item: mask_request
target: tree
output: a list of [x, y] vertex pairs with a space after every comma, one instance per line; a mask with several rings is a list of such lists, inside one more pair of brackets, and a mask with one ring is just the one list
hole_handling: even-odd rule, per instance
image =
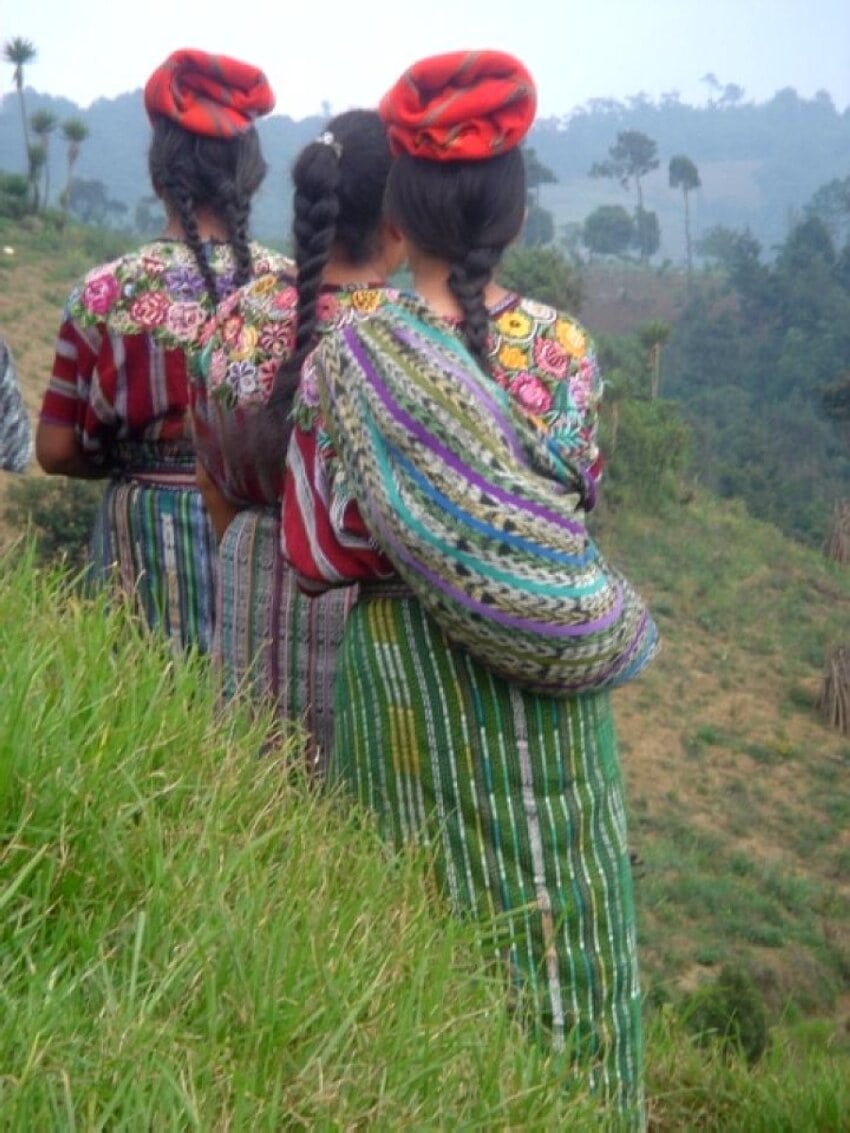
[[39, 183], [46, 163], [47, 154], [43, 144], [35, 143], [29, 146], [29, 168], [28, 173], [33, 211], [38, 212], [40, 205]]
[[635, 218], [635, 232], [632, 245], [637, 249], [642, 260], [646, 261], [657, 252], [660, 246], [660, 227], [656, 211], [637, 208]]
[[552, 170], [542, 163], [537, 156], [535, 149], [531, 147], [523, 147], [522, 151], [525, 165], [528, 201], [539, 206], [539, 190], [541, 185], [557, 183], [557, 179]]
[[609, 148], [609, 157], [606, 161], [594, 163], [590, 172], [590, 176], [616, 179], [626, 190], [634, 183], [637, 201], [636, 216], [641, 261], [648, 259], [645, 219], [649, 214], [644, 211], [642, 183], [642, 178], [659, 166], [656, 143], [639, 130], [618, 131], [616, 143]]
[[575, 313], [579, 310], [582, 300], [582, 282], [578, 269], [553, 246], [542, 248], [512, 248], [505, 257], [498, 272], [499, 280], [505, 287], [560, 309]]
[[661, 374], [661, 365], [663, 349], [669, 339], [673, 328], [668, 324], [660, 320], [651, 320], [641, 325], [638, 329], [638, 337], [647, 354], [647, 358], [650, 366], [650, 399], [655, 400], [659, 394]]
[[522, 244], [527, 247], [539, 247], [553, 242], [555, 232], [554, 218], [550, 212], [538, 205], [529, 205], [522, 234]]
[[67, 175], [66, 186], [61, 198], [62, 206], [62, 226], [64, 227], [71, 201], [71, 193], [74, 169], [82, 142], [89, 136], [89, 129], [80, 118], [71, 118], [62, 123], [63, 136], [67, 144]]
[[30, 124], [33, 132], [37, 137], [44, 152], [44, 190], [42, 199], [45, 207], [48, 205], [50, 184], [49, 173], [49, 139], [51, 134], [56, 128], [58, 124], [58, 119], [50, 110], [42, 109], [33, 113], [30, 119]]
[[24, 94], [24, 66], [36, 58], [37, 52], [33, 42], [18, 36], [4, 43], [4, 58], [14, 66], [14, 80], [18, 95], [23, 131], [25, 159], [25, 171], [29, 173], [30, 161], [30, 141]]
[[555, 234], [554, 216], [539, 204], [539, 189], [542, 184], [556, 183], [557, 179], [552, 171], [540, 161], [534, 148], [523, 148], [523, 155], [526, 172], [527, 196], [527, 215], [522, 234], [522, 241], [525, 246], [532, 247], [551, 243]]
[[618, 205], [603, 205], [594, 210], [585, 220], [582, 231], [583, 242], [591, 254], [608, 255], [622, 255], [632, 243], [635, 235], [635, 227], [632, 217], [626, 209]]
[[19, 219], [27, 213], [29, 204], [29, 180], [21, 174], [10, 174], [0, 173], [0, 216]]
[[106, 218], [109, 199], [103, 182], [96, 179], [88, 179], [74, 178], [68, 193], [68, 210], [84, 224], [102, 224]]
[[690, 222], [689, 193], [702, 186], [697, 166], [690, 158], [684, 155], [676, 155], [670, 159], [668, 168], [669, 184], [671, 188], [681, 188], [683, 193], [685, 217], [686, 255], [688, 278], [690, 282], [692, 274], [692, 246]]
[[827, 227], [836, 246], [843, 246], [850, 238], [850, 176], [842, 178], [835, 178], [817, 190], [805, 210], [807, 215], [819, 217]]

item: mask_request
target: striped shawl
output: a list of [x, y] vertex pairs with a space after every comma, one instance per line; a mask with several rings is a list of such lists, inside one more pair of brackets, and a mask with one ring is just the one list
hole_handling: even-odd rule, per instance
[[483, 372], [459, 338], [418, 300], [405, 295], [367, 319], [327, 336], [314, 355], [319, 391], [328, 430], [371, 535], [448, 637], [496, 673], [534, 691], [560, 696], [625, 683], [647, 666], [657, 648], [657, 631], [646, 605], [626, 579], [606, 562], [585, 528], [583, 469], [565, 462], [542, 430], [514, 408], [510, 397]]

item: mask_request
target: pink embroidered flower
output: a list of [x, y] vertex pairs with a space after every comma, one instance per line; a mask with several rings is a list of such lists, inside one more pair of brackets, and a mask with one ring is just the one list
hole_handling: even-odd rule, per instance
[[169, 303], [168, 298], [162, 292], [150, 291], [143, 294], [133, 301], [130, 307], [130, 313], [133, 319], [143, 328], [153, 328], [162, 325], [165, 321], [168, 313]]
[[294, 341], [292, 327], [287, 324], [273, 323], [265, 325], [260, 333], [259, 340], [259, 346], [261, 351], [275, 359], [279, 359], [292, 348]]
[[534, 341], [534, 362], [540, 370], [560, 379], [566, 375], [569, 361], [569, 356], [555, 341], [539, 338]]
[[214, 389], [222, 385], [226, 377], [228, 360], [226, 352], [222, 350], [213, 351], [210, 361], [209, 372], [208, 378], [210, 389]]
[[510, 383], [509, 392], [519, 403], [526, 410], [534, 414], [543, 414], [551, 408], [553, 398], [550, 392], [541, 380], [527, 372], [516, 375]]
[[104, 272], [89, 278], [86, 283], [83, 294], [83, 302], [88, 311], [96, 315], [102, 315], [107, 312], [119, 293], [119, 285], [115, 276], [108, 272]]
[[151, 254], [144, 254], [141, 259], [142, 269], [145, 275], [154, 276], [161, 275], [165, 269], [166, 265], [164, 261], [159, 257]]
[[[276, 293], [270, 305], [273, 310], [278, 311], [286, 311], [295, 309], [297, 302], [297, 294], [294, 287], [287, 285]], [[319, 303], [322, 302], [320, 297]]]
[[200, 303], [176, 303], [171, 305], [167, 313], [166, 324], [169, 330], [176, 336], [182, 340], [191, 342], [195, 339], [198, 329], [204, 323], [205, 313]]
[[243, 323], [243, 319], [237, 314], [220, 321], [221, 338], [223, 343], [232, 347], [238, 344]]
[[596, 366], [586, 356], [580, 362], [576, 373], [570, 383], [572, 396], [576, 406], [580, 412], [585, 413], [595, 399], [598, 382], [598, 376]]
[[214, 319], [209, 319], [202, 328], [198, 337], [199, 345], [204, 346], [208, 344], [215, 334], [217, 330], [217, 326]]
[[274, 360], [269, 360], [260, 365], [257, 372], [259, 397], [265, 402], [270, 395], [279, 364]]
[[340, 306], [339, 300], [336, 296], [329, 294], [323, 294], [319, 296], [316, 307], [317, 318], [322, 321], [330, 322], [334, 320], [339, 310]]

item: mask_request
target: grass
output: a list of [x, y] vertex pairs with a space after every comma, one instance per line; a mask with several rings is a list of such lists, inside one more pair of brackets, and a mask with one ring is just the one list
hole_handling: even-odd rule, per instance
[[64, 575], [34, 570], [29, 556], [10, 552], [0, 566], [0, 751], [0, 984], [4, 1022], [0, 1035], [0, 1125], [7, 1129], [90, 1128], [542, 1128], [583, 1114], [581, 1098], [568, 1105], [557, 1075], [517, 1030], [506, 1012], [501, 984], [475, 967], [470, 929], [445, 917], [423, 883], [422, 862], [389, 854], [368, 821], [306, 785], [287, 752], [259, 759], [262, 728], [237, 713], [219, 714], [209, 674], [202, 663], [176, 662], [135, 628], [124, 611], [81, 596]]
[[[110, 1129], [609, 1129], [612, 1125], [517, 1028], [508, 1014], [501, 980], [478, 965], [469, 927], [449, 918], [428, 887], [425, 860], [389, 853], [367, 818], [336, 797], [322, 796], [305, 782], [291, 751], [260, 757], [264, 722], [217, 706], [211, 673], [200, 660], [177, 661], [135, 626], [124, 609], [81, 594], [70, 575], [34, 566], [32, 552], [21, 544], [0, 560], [0, 979], [0, 1129]], [[798, 1020], [775, 1025], [769, 1051], [757, 1066], [689, 1037], [673, 1004], [647, 1010], [649, 1112], [652, 1130], [840, 1130], [847, 1112], [850, 1054], [830, 1026]], [[806, 885], [777, 873], [765, 878], [740, 855], [727, 871], [791, 912], [810, 903]], [[697, 877], [723, 844], [717, 835], [690, 836], [682, 822], [675, 860], [651, 856], [651, 873], [674, 866]], [[710, 875], [703, 894], [690, 886], [695, 915], [711, 890]]]

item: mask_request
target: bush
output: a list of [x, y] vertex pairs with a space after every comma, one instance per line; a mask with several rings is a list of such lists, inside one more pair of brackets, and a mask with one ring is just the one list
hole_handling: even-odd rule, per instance
[[103, 492], [103, 486], [100, 482], [59, 478], [28, 477], [9, 483], [5, 517], [15, 528], [31, 531], [35, 541], [39, 563], [63, 562], [72, 568], [82, 567], [86, 561], [89, 538]]
[[702, 1043], [717, 1042], [729, 1052], [738, 1051], [744, 1055], [749, 1065], [754, 1065], [761, 1057], [768, 1046], [768, 1030], [766, 1013], [762, 997], [749, 974], [725, 964], [714, 983], [701, 986], [683, 1001], [682, 1016], [685, 1026]]

